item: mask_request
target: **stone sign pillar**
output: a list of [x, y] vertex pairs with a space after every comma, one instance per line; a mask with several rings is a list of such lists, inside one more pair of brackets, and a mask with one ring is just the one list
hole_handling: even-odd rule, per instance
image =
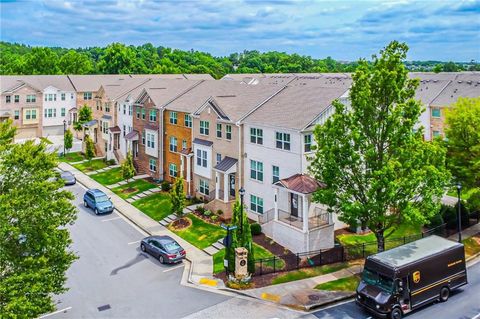
[[247, 276], [248, 274], [248, 251], [247, 249], [243, 247], [238, 247], [240, 248], [235, 248], [235, 277], [239, 279], [241, 279]]

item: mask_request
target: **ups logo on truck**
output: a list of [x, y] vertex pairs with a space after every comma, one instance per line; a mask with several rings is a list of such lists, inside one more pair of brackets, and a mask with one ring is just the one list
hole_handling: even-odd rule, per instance
[[419, 283], [421, 278], [421, 276], [420, 271], [415, 271], [412, 276], [414, 284], [415, 283]]

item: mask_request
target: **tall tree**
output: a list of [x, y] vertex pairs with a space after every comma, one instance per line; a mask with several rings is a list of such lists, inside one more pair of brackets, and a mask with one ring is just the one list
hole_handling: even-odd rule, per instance
[[103, 55], [102, 55], [98, 64], [98, 67], [101, 72], [107, 74], [128, 74], [135, 73], [136, 58], [135, 51], [131, 47], [127, 47], [123, 44], [119, 43], [113, 43], [106, 47]]
[[446, 109], [446, 122], [447, 150], [448, 158], [447, 163], [454, 177], [464, 185], [470, 188], [480, 188], [480, 97], [474, 98], [464, 98], [460, 97], [452, 106]]
[[83, 130], [83, 124], [88, 122], [92, 120], [93, 118], [93, 114], [91, 109], [89, 106], [85, 104], [78, 110], [78, 118], [76, 122], [74, 122], [74, 130], [78, 132], [79, 131]]
[[[65, 285], [66, 279], [65, 273], [76, 257], [68, 248], [71, 242], [67, 225], [73, 223], [76, 211], [71, 202], [73, 195], [69, 192], [62, 189], [63, 182], [55, 179], [56, 154], [47, 152], [45, 143], [35, 144], [32, 140], [21, 144], [2, 144], [0, 153], [0, 313], [2, 318], [33, 318], [56, 309], [52, 296], [66, 291]], [[0, 129], [0, 136], [10, 135], [8, 126], [1, 124]]]
[[88, 135], [86, 135], [84, 139], [85, 147], [85, 157], [89, 162], [95, 155], [95, 149], [94, 144], [92, 138]]
[[89, 57], [84, 54], [76, 52], [75, 50], [70, 50], [60, 58], [59, 63], [59, 68], [63, 74], [87, 74], [93, 71], [93, 67], [92, 63], [89, 58]]
[[52, 49], [43, 47], [33, 47], [31, 52], [26, 54], [24, 61], [23, 68], [23, 74], [59, 74], [60, 70], [58, 67], [58, 56]]
[[135, 176], [135, 168], [133, 162], [133, 158], [132, 153], [130, 150], [127, 154], [126, 159], [121, 165], [122, 177], [127, 181]]
[[[245, 210], [245, 206], [242, 206], [238, 200], [234, 203], [233, 209], [232, 220], [232, 225], [237, 227], [235, 230], [231, 231], [232, 235], [232, 246], [226, 249], [225, 255], [225, 259], [229, 260], [229, 271], [233, 272], [235, 267], [235, 248], [242, 247], [246, 248], [248, 252], [247, 259], [248, 257], [248, 270], [252, 275], [255, 271], [255, 258], [254, 249], [250, 225], [248, 221], [247, 214]], [[243, 208], [243, 214], [241, 213]]]
[[[70, 152], [69, 151], [73, 146], [73, 135], [69, 128], [65, 132], [64, 140], [65, 150], [66, 148], [66, 153]], [[63, 155], [66, 156], [66, 154]]]
[[353, 226], [361, 225], [369, 228], [376, 236], [379, 252], [384, 250], [384, 238], [389, 236], [395, 227], [401, 223], [423, 224], [439, 207], [438, 199], [442, 196], [445, 185], [450, 178], [445, 166], [445, 150], [440, 144], [422, 141], [422, 129], [415, 131], [413, 126], [417, 123], [422, 110], [420, 102], [414, 99], [415, 90], [418, 85], [418, 80], [409, 79], [406, 68], [402, 62], [405, 58], [408, 50], [407, 45], [393, 41], [382, 51], [380, 56], [373, 55], [373, 61], [370, 65], [364, 60], [359, 60], [359, 66], [353, 76], [353, 82], [350, 92], [350, 105], [346, 106], [338, 101], [334, 101], [335, 113], [325, 124], [315, 128], [314, 134], [318, 146], [310, 168], [315, 177], [326, 184], [325, 188], [318, 190], [314, 195], [314, 200], [327, 205], [334, 211], [338, 213], [341, 220]]
[[13, 142], [14, 137], [16, 132], [16, 127], [12, 125], [13, 121], [10, 119], [5, 120], [7, 121], [0, 121], [0, 152], [3, 145], [3, 147], [5, 147]]
[[179, 216], [183, 215], [183, 211], [185, 207], [185, 201], [186, 195], [184, 189], [184, 179], [180, 177], [177, 177], [170, 191], [170, 195], [172, 204], [172, 209], [173, 213]]

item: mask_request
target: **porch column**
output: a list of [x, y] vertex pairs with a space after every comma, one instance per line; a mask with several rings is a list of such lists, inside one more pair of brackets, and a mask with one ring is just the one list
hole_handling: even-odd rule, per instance
[[184, 156], [182, 155], [180, 155], [180, 176], [181, 178], [185, 177], [182, 175], [184, 175], [183, 170], [184, 172]]
[[186, 181], [189, 183], [191, 180], [191, 157], [187, 157], [186, 160], [187, 160], [187, 164], [186, 167], [187, 165], [186, 177]]
[[278, 213], [278, 200], [279, 192], [278, 188], [275, 188], [274, 191], [274, 220], [277, 221], [278, 221], [279, 214]]
[[308, 216], [309, 218], [308, 209], [308, 200], [306, 195], [304, 193], [302, 196], [302, 207], [303, 225], [303, 231], [305, 234], [308, 230]]
[[215, 172], [215, 199], [219, 199], [219, 172]]
[[224, 179], [224, 188], [223, 186], [224, 193], [224, 197], [223, 201], [226, 203], [228, 202], [229, 196], [229, 184], [228, 175], [227, 173], [223, 173]]

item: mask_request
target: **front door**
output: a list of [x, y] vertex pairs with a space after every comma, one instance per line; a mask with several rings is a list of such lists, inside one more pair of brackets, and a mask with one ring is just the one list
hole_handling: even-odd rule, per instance
[[298, 217], [298, 195], [293, 193], [289, 193], [291, 194], [291, 215], [297, 217]]
[[229, 177], [229, 190], [230, 196], [235, 197], [235, 174], [230, 174]]
[[137, 158], [138, 148], [138, 142], [136, 141], [132, 141], [132, 154], [133, 158]]

